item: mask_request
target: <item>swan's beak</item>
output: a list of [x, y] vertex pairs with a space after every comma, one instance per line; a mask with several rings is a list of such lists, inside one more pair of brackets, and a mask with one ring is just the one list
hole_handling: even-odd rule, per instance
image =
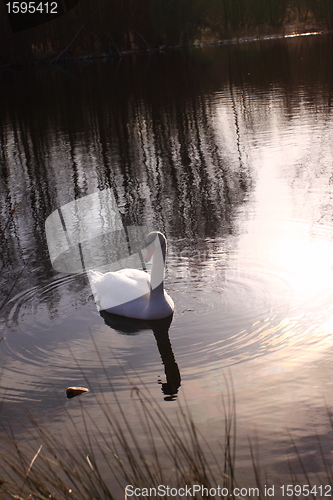
[[154, 244], [152, 244], [147, 247], [145, 257], [144, 255], [144, 260], [147, 264], [151, 258], [153, 254], [155, 249]]

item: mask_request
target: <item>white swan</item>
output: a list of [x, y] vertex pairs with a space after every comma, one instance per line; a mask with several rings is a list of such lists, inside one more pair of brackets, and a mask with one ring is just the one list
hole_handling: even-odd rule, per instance
[[101, 309], [111, 313], [132, 318], [151, 320], [166, 318], [172, 314], [174, 310], [174, 304], [170, 296], [165, 292], [163, 284], [164, 274], [164, 268], [166, 253], [166, 238], [162, 233], [155, 231], [148, 234], [146, 239], [147, 251], [145, 258], [146, 262], [153, 256], [151, 275], [143, 271], [134, 269], [125, 269], [114, 272], [102, 273], [91, 270], [88, 273], [92, 289]]

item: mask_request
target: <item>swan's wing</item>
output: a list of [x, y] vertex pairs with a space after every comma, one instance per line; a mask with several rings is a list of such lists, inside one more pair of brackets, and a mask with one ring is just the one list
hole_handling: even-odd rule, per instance
[[137, 282], [139, 287], [141, 282], [142, 286], [146, 286], [146, 282], [150, 283], [150, 275], [147, 273], [141, 270], [135, 269], [122, 269], [112, 274], [120, 274], [125, 276], [128, 278], [133, 280]]
[[97, 294], [97, 290], [98, 284], [101, 279], [103, 275], [103, 274], [97, 271], [91, 270], [89, 270], [88, 269], [87, 274], [96, 304], [98, 305], [99, 303], [99, 299]]
[[87, 273], [88, 276], [90, 281], [97, 282], [103, 277], [103, 273], [97, 271], [91, 270], [90, 269]]
[[99, 302], [101, 309], [110, 309], [150, 293], [150, 284], [149, 275], [145, 272], [133, 269], [125, 269], [120, 271], [107, 273], [103, 274], [96, 271], [89, 271], [88, 274], [92, 290], [94, 294], [95, 301]]

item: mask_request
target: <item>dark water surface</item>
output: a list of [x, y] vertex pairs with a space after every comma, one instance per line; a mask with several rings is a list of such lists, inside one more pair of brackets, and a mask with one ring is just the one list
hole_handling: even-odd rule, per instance
[[[1, 142], [1, 299], [10, 298], [1, 309], [2, 419], [24, 418], [25, 408], [47, 421], [50, 428], [60, 432], [68, 410], [80, 426], [80, 410], [76, 400], [65, 400], [65, 388], [70, 385], [86, 385], [78, 364], [95, 391], [110, 391], [100, 360], [111, 373], [115, 389], [135, 425], [135, 414], [123, 369], [135, 380], [141, 379], [172, 418], [179, 402], [187, 401], [195, 420], [209, 442], [214, 443], [221, 433], [223, 417], [222, 395], [226, 390], [225, 374], [228, 368], [234, 381], [237, 411], [238, 466], [245, 471], [250, 468], [247, 436], [257, 439], [260, 459], [277, 485], [287, 468], [287, 454], [293, 452], [287, 429], [292, 433], [310, 475], [322, 470], [316, 435], [322, 438], [324, 453], [329, 457], [331, 432], [324, 405], [332, 405], [333, 317], [333, 106], [332, 36], [320, 35], [199, 49], [103, 62], [1, 71]], [[52, 269], [45, 236], [45, 220], [54, 210], [74, 200], [104, 189], [112, 189], [124, 226], [144, 225], [164, 232], [169, 240], [165, 286], [177, 306], [169, 333], [159, 334], [148, 329], [125, 332], [106, 324], [96, 308], [87, 277], [83, 274], [62, 274]], [[98, 413], [89, 394], [80, 397], [92, 410]]]

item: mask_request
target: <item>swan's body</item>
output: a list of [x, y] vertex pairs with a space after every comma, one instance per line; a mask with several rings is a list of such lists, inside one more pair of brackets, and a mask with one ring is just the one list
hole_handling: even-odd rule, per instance
[[150, 320], [161, 319], [170, 316], [174, 310], [174, 304], [171, 298], [164, 290], [163, 284], [164, 274], [164, 267], [166, 252], [166, 240], [163, 234], [158, 232], [152, 232], [147, 237], [146, 242], [148, 246], [147, 251], [153, 255], [152, 271], [150, 277], [146, 272], [134, 269], [125, 269], [114, 272], [110, 272], [103, 274], [96, 271], [89, 271], [89, 278], [95, 297], [101, 310], [105, 310], [110, 313], [131, 318]]

